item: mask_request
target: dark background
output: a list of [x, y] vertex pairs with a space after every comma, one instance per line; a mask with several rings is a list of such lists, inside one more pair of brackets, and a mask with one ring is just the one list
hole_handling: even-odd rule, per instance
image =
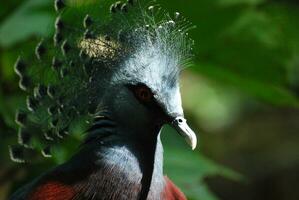
[[[299, 37], [299, 3], [295, 0], [163, 0], [158, 1], [171, 13], [179, 11], [197, 27], [189, 33], [196, 43], [194, 48], [195, 58], [193, 66], [184, 71], [181, 82], [183, 99], [186, 115], [199, 138], [199, 147], [193, 152], [185, 145], [183, 140], [169, 127], [165, 127], [163, 137], [165, 149], [165, 173], [178, 184], [191, 200], [213, 200], [217, 199], [228, 200], [238, 199], [247, 200], [299, 200], [299, 194]], [[72, 138], [58, 150], [52, 158], [33, 165], [16, 165], [9, 160], [7, 146], [16, 142], [17, 127], [14, 121], [14, 111], [24, 103], [25, 94], [18, 89], [18, 79], [13, 70], [13, 65], [20, 52], [33, 52], [33, 47], [40, 37], [48, 37], [53, 33], [52, 26], [55, 16], [51, 0], [1, 0], [0, 5], [0, 165], [0, 199], [6, 199], [8, 195], [20, 185], [54, 165], [62, 162], [72, 154], [71, 148], [79, 142], [77, 137]], [[83, 0], [69, 0], [69, 4], [75, 3], [79, 7]], [[95, 1], [83, 1], [89, 3]]]

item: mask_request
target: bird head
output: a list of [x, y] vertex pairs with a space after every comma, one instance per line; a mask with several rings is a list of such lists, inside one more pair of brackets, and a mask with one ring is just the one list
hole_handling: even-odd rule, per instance
[[190, 56], [190, 42], [185, 31], [176, 27], [174, 21], [169, 19], [163, 21], [158, 24], [135, 25], [135, 28], [129, 32], [126, 38], [134, 38], [134, 40], [127, 39], [127, 44], [115, 44], [118, 42], [109, 41], [120, 48], [123, 45], [121, 58], [117, 67], [112, 69], [108, 88], [105, 93], [101, 105], [109, 111], [113, 115], [113, 119], [125, 130], [123, 132], [141, 140], [146, 140], [157, 135], [164, 124], [169, 124], [176, 129], [178, 133], [182, 135], [193, 150], [198, 142], [195, 134], [186, 122], [183, 111], [179, 83], [179, 76], [182, 70], [182, 66], [186, 65]]

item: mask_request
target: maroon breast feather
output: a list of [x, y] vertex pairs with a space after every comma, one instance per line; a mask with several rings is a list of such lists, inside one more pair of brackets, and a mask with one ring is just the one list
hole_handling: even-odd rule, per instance
[[175, 184], [166, 176], [164, 177], [165, 179], [165, 188], [163, 194], [163, 200], [187, 200], [187, 198], [185, 196]]

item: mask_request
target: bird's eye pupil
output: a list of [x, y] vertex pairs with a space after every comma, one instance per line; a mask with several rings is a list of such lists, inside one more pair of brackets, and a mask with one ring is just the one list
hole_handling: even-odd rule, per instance
[[153, 95], [152, 94], [150, 90], [145, 86], [139, 86], [141, 87], [137, 87], [135, 91], [136, 95], [139, 99], [139, 100], [144, 101], [150, 101]]
[[141, 97], [145, 99], [148, 98], [149, 95], [147, 91], [142, 91], [140, 95], [141, 95]]

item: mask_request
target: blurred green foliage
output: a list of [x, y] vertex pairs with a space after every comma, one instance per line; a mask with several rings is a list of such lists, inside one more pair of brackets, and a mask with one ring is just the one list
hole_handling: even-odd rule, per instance
[[[247, 109], [258, 109], [257, 102], [283, 108], [298, 109], [299, 105], [299, 27], [299, 5], [296, 1], [262, 0], [192, 0], [186, 1], [174, 0], [158, 1], [172, 13], [176, 11], [180, 12], [197, 27], [189, 33], [195, 41], [194, 51], [195, 55], [194, 65], [184, 72], [182, 80], [182, 89], [184, 106], [193, 126], [203, 134], [216, 132], [230, 126], [238, 120]], [[16, 126], [14, 122], [14, 111], [20, 106], [24, 105], [24, 94], [17, 89], [17, 78], [13, 71], [13, 65], [15, 60], [20, 53], [33, 53], [33, 47], [39, 37], [49, 37], [53, 31], [52, 27], [55, 16], [51, 0], [14, 0], [1, 2], [0, 11], [0, 120], [0, 172], [0, 199], [4, 199], [13, 189], [57, 163], [61, 163], [70, 156], [78, 143], [78, 134], [56, 150], [55, 158], [32, 166], [24, 165], [20, 167], [8, 160], [7, 145], [16, 142]], [[207, 140], [199, 140], [200, 146], [195, 152], [190, 152], [181, 139], [170, 128], [166, 127], [162, 138], [165, 145], [165, 173], [178, 184], [191, 200], [211, 200], [218, 199], [217, 195], [211, 192], [204, 178], [210, 176], [220, 175], [236, 181], [243, 181], [244, 177], [230, 169], [214, 162], [204, 156], [201, 147]], [[70, 3], [80, 6], [81, 0], [70, 0]]]

